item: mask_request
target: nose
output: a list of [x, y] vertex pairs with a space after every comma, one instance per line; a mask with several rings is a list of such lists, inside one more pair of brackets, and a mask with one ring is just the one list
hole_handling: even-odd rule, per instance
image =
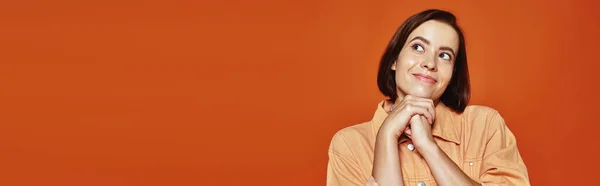
[[437, 69], [437, 62], [433, 59], [426, 59], [422, 61], [420, 65], [423, 68], [425, 68], [430, 71], [436, 71]]

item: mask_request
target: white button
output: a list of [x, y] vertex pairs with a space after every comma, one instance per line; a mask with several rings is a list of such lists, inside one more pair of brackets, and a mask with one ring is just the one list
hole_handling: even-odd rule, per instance
[[414, 146], [413, 144], [408, 144], [407, 148], [411, 151], [413, 151], [415, 147]]
[[425, 183], [423, 182], [418, 182], [418, 186], [425, 186]]
[[473, 166], [473, 162], [469, 162], [469, 165], [472, 166]]

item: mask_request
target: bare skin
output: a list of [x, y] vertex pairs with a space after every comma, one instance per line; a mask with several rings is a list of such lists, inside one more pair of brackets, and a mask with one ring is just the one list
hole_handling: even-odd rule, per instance
[[428, 165], [437, 165], [429, 167], [434, 178], [439, 185], [481, 185], [468, 177], [437, 145], [431, 131], [435, 118], [435, 106], [451, 80], [454, 63], [454, 55], [458, 48], [458, 35], [451, 26], [438, 21], [432, 20], [424, 23], [415, 29], [409, 36], [399, 55], [398, 59], [392, 67], [396, 75], [398, 97], [394, 104], [388, 101], [383, 105], [387, 111], [393, 104], [393, 109], [389, 113], [379, 130], [376, 138], [374, 162], [372, 175], [378, 184], [384, 186], [391, 186], [404, 185], [402, 176], [398, 145], [398, 140], [403, 133], [410, 137], [416, 149], [423, 157]]

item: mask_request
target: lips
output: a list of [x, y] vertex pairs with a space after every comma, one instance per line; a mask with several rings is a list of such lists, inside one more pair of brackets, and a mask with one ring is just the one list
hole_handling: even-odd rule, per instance
[[420, 73], [417, 73], [413, 74], [414, 77], [421, 81], [425, 83], [432, 84], [436, 83], [437, 81], [436, 79], [431, 76], [424, 74]]

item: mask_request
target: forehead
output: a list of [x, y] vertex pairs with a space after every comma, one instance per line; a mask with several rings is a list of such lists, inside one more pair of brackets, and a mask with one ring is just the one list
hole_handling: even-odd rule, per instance
[[457, 32], [449, 25], [445, 23], [439, 21], [433, 20], [429, 20], [418, 26], [409, 36], [407, 42], [418, 36], [422, 37], [430, 41], [431, 45], [439, 47], [440, 46], [445, 46], [453, 48], [456, 52], [457, 49], [458, 51], [459, 39]]

